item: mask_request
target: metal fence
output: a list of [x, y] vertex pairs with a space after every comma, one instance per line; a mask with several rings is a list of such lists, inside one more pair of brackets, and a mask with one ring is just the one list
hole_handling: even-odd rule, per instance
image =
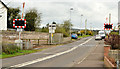
[[119, 69], [120, 67], [120, 50], [110, 50], [109, 53], [109, 57], [113, 58], [114, 60], [115, 58], [115, 61], [119, 60]]

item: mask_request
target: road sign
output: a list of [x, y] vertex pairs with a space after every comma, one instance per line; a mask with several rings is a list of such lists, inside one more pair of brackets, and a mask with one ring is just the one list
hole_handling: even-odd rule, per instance
[[13, 28], [26, 28], [26, 19], [13, 19]]
[[49, 24], [49, 33], [55, 33], [56, 25], [57, 24]]
[[112, 29], [113, 31], [112, 26], [113, 28], [113, 24], [108, 23], [110, 24], [107, 23], [104, 23], [104, 31], [105, 29], [108, 30]]

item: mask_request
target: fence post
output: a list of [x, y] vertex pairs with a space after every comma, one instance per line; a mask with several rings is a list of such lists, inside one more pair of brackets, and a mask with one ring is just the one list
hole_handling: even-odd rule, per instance
[[39, 38], [38, 40], [38, 46], [39, 44]]

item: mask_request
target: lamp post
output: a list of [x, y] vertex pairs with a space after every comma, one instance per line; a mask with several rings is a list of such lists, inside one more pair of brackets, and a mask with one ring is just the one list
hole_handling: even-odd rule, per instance
[[[82, 20], [83, 14], [81, 14], [81, 24], [79, 25], [82, 25]], [[80, 35], [81, 33], [81, 29], [80, 30]], [[79, 27], [81, 28], [81, 26]]]
[[[73, 9], [74, 8], [70, 8], [70, 24], [71, 22], [71, 12]], [[71, 23], [70, 25], [70, 38], [71, 36]]]
[[85, 36], [87, 32], [87, 30], [86, 32], [87, 22], [87, 18], [85, 21]]

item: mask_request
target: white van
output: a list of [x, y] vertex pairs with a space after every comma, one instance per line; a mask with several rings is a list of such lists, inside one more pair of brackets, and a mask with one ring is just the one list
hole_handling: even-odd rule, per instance
[[105, 37], [105, 32], [103, 31], [99, 31], [98, 33], [102, 38], [103, 40]]

